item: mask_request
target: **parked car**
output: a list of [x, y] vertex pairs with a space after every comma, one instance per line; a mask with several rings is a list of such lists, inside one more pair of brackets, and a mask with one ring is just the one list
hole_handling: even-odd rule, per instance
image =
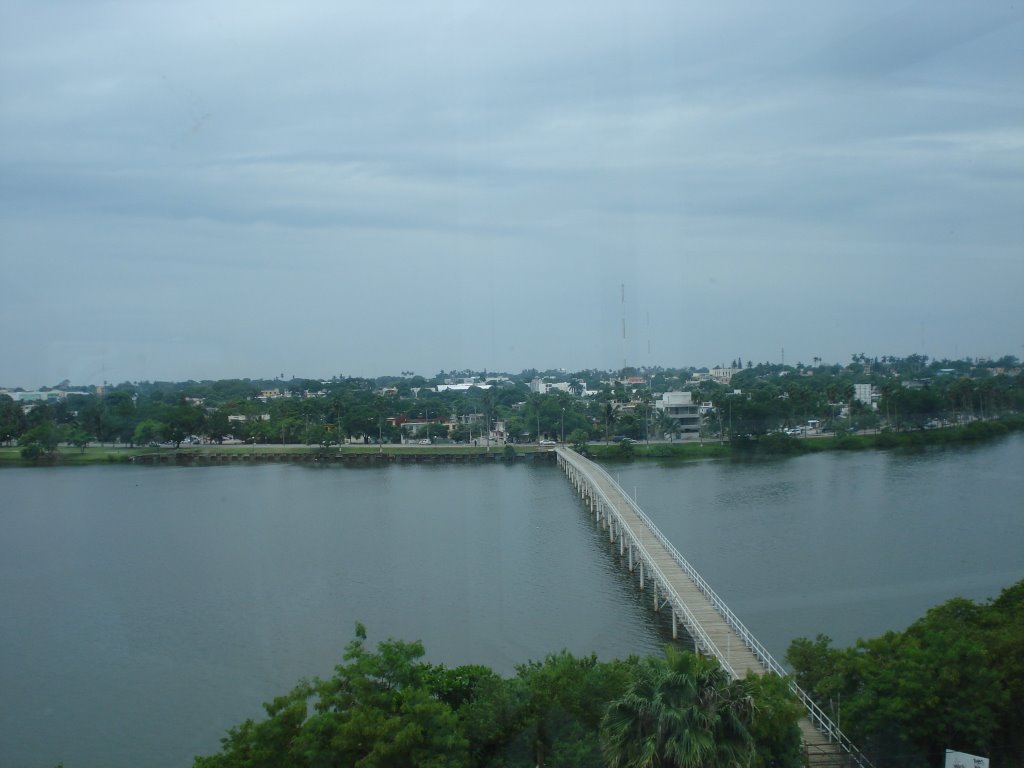
[[539, 441], [539, 445], [546, 446], [552, 446], [556, 445], [556, 441], [548, 439], [544, 439], [546, 440], [541, 440]]

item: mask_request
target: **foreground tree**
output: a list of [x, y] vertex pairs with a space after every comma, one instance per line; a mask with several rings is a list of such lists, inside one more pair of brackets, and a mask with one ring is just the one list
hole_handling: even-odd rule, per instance
[[795, 640], [786, 654], [801, 685], [827, 709], [841, 700], [843, 729], [869, 755], [899, 755], [903, 765], [928, 765], [947, 748], [987, 756], [999, 764], [1022, 765], [1024, 739], [1020, 726], [1024, 708], [1024, 580], [1007, 589], [995, 601], [979, 604], [958, 597], [934, 608], [903, 632], [890, 632], [843, 650], [832, 648], [828, 637]]
[[467, 742], [458, 729], [456, 717], [451, 707], [431, 690], [430, 681], [437, 678], [437, 668], [422, 662], [423, 648], [420, 642], [384, 641], [374, 653], [365, 648], [366, 628], [357, 624], [356, 638], [347, 645], [344, 660], [331, 679], [300, 683], [291, 693], [265, 705], [269, 719], [258, 724], [250, 720], [231, 730], [223, 740], [224, 750], [218, 755], [196, 758], [194, 768], [276, 768], [282, 766], [349, 766], [453, 768], [467, 764]]
[[609, 768], [710, 768], [749, 765], [754, 755], [754, 742], [750, 731], [754, 710], [753, 699], [742, 681], [733, 681], [715, 660], [669, 648], [665, 659], [648, 659], [640, 667], [637, 677], [624, 695], [610, 704], [602, 725], [602, 749]]
[[299, 742], [311, 765], [424, 766], [439, 768], [466, 764], [468, 744], [458, 731], [455, 714], [448, 704], [435, 698], [427, 683], [431, 667], [420, 660], [424, 653], [422, 643], [416, 642], [389, 641], [379, 644], [376, 654], [365, 649], [365, 628], [358, 624], [356, 638], [348, 644], [344, 658], [347, 664], [337, 666], [335, 677], [316, 686], [315, 713], [306, 724]]
[[196, 758], [195, 768], [259, 768], [332, 766], [470, 768], [589, 768], [603, 764], [602, 751], [612, 766], [748, 766], [756, 748], [758, 761], [752, 767], [797, 768], [801, 767], [796, 717], [783, 680], [763, 678], [731, 681], [714, 661], [671, 650], [667, 659], [599, 661], [594, 655], [579, 658], [565, 651], [517, 667], [515, 677], [503, 678], [486, 667], [473, 665], [450, 668], [422, 662], [423, 644], [386, 640], [373, 651], [365, 647], [365, 629], [357, 624], [356, 637], [346, 648], [345, 659], [329, 680], [302, 681], [292, 692], [265, 705], [268, 718], [260, 722], [249, 720], [229, 731], [220, 754]]

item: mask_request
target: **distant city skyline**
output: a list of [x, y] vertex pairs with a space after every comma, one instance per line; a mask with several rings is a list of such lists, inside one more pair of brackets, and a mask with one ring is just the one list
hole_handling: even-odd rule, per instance
[[1024, 45], [1024, 5], [863, 1], [746, 3], [522, 3], [505, 7], [455, 0], [436, 6], [181, 0], [174, 3], [19, 3], [6, 5], [0, 30], [0, 328], [0, 383], [27, 388], [69, 381], [207, 379], [386, 371], [396, 362], [413, 370], [712, 365], [739, 356], [756, 361], [848, 361], [852, 353], [949, 357], [1024, 355], [1020, 310], [1024, 273]]

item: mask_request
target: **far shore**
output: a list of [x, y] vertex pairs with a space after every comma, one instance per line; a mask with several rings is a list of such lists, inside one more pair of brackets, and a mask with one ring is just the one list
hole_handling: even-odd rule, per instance
[[[221, 445], [213, 443], [206, 445], [143, 447], [92, 444], [83, 449], [62, 444], [52, 456], [36, 461], [23, 460], [18, 446], [0, 446], [0, 466], [74, 466], [104, 464], [203, 464], [255, 460], [260, 462], [318, 460], [371, 462], [374, 458], [389, 460], [459, 461], [524, 458], [532, 454], [552, 452], [552, 446], [532, 444], [501, 445], [417, 444], [350, 444], [329, 447], [294, 444], [245, 444]], [[595, 441], [579, 447], [592, 458], [611, 461], [654, 460], [674, 460], [685, 461], [718, 458], [774, 457], [833, 450], [920, 449], [924, 447], [982, 442], [1024, 429], [1024, 416], [1016, 415], [997, 420], [973, 423], [966, 426], [904, 432], [882, 432], [839, 435], [816, 435], [811, 439], [771, 434], [742, 444], [708, 438], [679, 441], [626, 441], [622, 443]]]

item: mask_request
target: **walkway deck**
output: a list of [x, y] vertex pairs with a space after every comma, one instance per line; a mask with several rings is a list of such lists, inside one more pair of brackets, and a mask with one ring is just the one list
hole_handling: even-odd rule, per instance
[[[773, 672], [782, 676], [787, 674], [639, 507], [600, 466], [570, 449], [559, 447], [557, 451], [558, 462], [595, 516], [595, 521], [609, 532], [609, 540], [615, 543], [630, 572], [638, 572], [641, 589], [651, 589], [655, 611], [670, 607], [674, 638], [680, 621], [701, 653], [715, 656], [726, 671], [735, 678], [743, 678], [749, 671], [761, 674]], [[868, 762], [822, 711], [796, 684], [790, 686], [808, 710], [800, 725], [811, 766], [869, 766]]]

